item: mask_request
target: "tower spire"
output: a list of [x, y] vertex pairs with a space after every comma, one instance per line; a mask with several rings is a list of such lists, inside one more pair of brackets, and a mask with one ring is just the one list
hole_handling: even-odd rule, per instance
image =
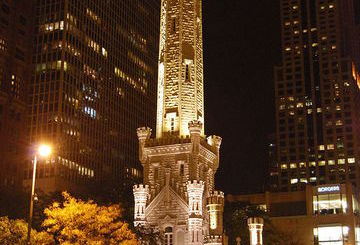
[[203, 71], [203, 49], [201, 0], [192, 0], [176, 1], [162, 0], [159, 55], [158, 93], [157, 110], [157, 120], [156, 137], [159, 138], [169, 133], [180, 136], [184, 136], [189, 135], [188, 123], [192, 121], [199, 121], [203, 124], [201, 134], [204, 135], [204, 114]]

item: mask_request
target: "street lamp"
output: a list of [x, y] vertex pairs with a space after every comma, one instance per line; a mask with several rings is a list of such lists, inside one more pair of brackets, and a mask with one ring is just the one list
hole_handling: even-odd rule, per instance
[[33, 210], [34, 196], [36, 173], [37, 161], [37, 157], [44, 157], [42, 158], [48, 157], [51, 153], [51, 146], [43, 144], [41, 145], [40, 145], [37, 151], [34, 156], [33, 165], [33, 171], [32, 184], [31, 193], [30, 206], [29, 217], [28, 226], [27, 243], [30, 244], [31, 230], [33, 214]]

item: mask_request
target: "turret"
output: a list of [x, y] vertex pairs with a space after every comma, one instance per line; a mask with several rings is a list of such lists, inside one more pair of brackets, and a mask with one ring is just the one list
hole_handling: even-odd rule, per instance
[[209, 227], [209, 234], [211, 235], [215, 235], [222, 236], [223, 232], [223, 221], [224, 201], [224, 192], [214, 191], [207, 199], [207, 209], [209, 216], [209, 222], [210, 220]]
[[195, 121], [190, 121], [188, 124], [192, 146], [191, 162], [189, 167], [190, 169], [189, 174], [190, 172], [190, 179], [198, 179], [198, 168], [199, 156], [200, 140], [201, 136], [202, 124], [200, 121], [194, 120]]
[[148, 197], [149, 195], [149, 188], [147, 185], [145, 186], [141, 184], [139, 185], [134, 185], [133, 188], [134, 199], [135, 203], [134, 216], [134, 226], [144, 226], [146, 223], [145, 211]]
[[194, 121], [190, 121], [188, 124], [188, 128], [190, 133], [191, 138], [195, 138], [196, 136], [196, 138], [200, 137], [202, 129], [203, 124], [202, 123], [202, 122], [195, 120]]
[[146, 127], [142, 127], [137, 129], [137, 134], [139, 142], [139, 159], [142, 163], [145, 161], [144, 148], [147, 140], [149, 140], [151, 135], [152, 130], [150, 128]]
[[219, 166], [220, 156], [220, 147], [222, 142], [222, 138], [218, 136], [212, 135], [213, 136], [209, 136], [207, 139], [208, 144], [213, 147], [216, 153], [217, 157], [217, 167]]
[[255, 217], [253, 218], [249, 218], [248, 220], [248, 224], [250, 235], [250, 245], [262, 245], [263, 243], [262, 234], [264, 222], [263, 218]]
[[188, 231], [189, 237], [189, 245], [203, 245], [203, 239], [202, 228], [203, 224], [202, 209], [202, 205], [204, 186], [204, 181], [199, 181], [193, 180], [195, 181], [189, 181], [187, 185], [188, 198], [189, 210]]

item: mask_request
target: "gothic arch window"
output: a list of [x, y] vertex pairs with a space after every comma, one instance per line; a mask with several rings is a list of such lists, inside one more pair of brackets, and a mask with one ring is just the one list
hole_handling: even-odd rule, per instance
[[166, 227], [165, 230], [165, 244], [168, 245], [173, 245], [173, 231], [172, 227]]

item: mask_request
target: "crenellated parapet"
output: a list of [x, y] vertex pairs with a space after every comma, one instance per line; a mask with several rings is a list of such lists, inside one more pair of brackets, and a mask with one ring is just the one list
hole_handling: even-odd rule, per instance
[[221, 144], [222, 142], [222, 138], [220, 136], [212, 135], [207, 138], [208, 144], [218, 149], [220, 149]]
[[141, 127], [137, 129], [137, 135], [140, 142], [145, 141], [149, 139], [150, 139], [151, 133], [152, 133], [152, 129], [148, 127]]
[[191, 136], [193, 135], [200, 136], [200, 133], [201, 135], [203, 125], [201, 121], [195, 120], [188, 122], [188, 128]]
[[134, 200], [135, 204], [134, 215], [134, 223], [135, 227], [139, 225], [143, 226], [144, 225], [146, 224], [146, 217], [145, 213], [147, 202], [149, 195], [149, 186], [140, 184], [141, 185], [134, 185], [133, 188]]
[[210, 205], [222, 205], [223, 207], [224, 203], [224, 193], [220, 191], [214, 191], [207, 199], [207, 204]]
[[204, 244], [207, 245], [222, 245], [223, 241], [223, 239], [222, 235], [209, 235], [205, 237]]

